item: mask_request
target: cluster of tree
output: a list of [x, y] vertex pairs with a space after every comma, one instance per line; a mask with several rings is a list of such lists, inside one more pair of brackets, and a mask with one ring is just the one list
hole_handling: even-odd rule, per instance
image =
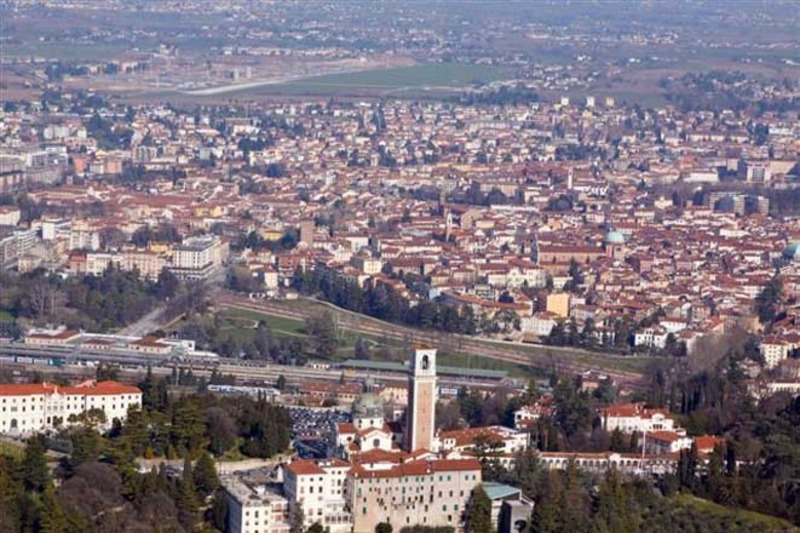
[[632, 346], [636, 325], [629, 318], [624, 318], [615, 320], [612, 331], [602, 330], [598, 338], [596, 327], [593, 319], [587, 318], [583, 325], [579, 327], [577, 322], [574, 318], [568, 321], [557, 321], [549, 335], [543, 339], [545, 344], [556, 346], [573, 346], [588, 349], [595, 349], [599, 348], [608, 349], [626, 349]]
[[[551, 470], [541, 465], [535, 451], [520, 453], [512, 470], [504, 473], [500, 480], [520, 488], [523, 494], [535, 502], [533, 514], [525, 531], [548, 532], [578, 531], [611, 533], [702, 531], [706, 532], [745, 531], [793, 531], [789, 522], [755, 514], [741, 513], [718, 506], [705, 499], [707, 494], [699, 490], [696, 494], [680, 484], [679, 478], [704, 487], [711, 475], [692, 471], [688, 452], [677, 475], [667, 476], [654, 485], [652, 480], [640, 478], [626, 479], [613, 469], [602, 475], [579, 471], [572, 462], [563, 470]], [[725, 465], [711, 468], [717, 484], [725, 469]]]
[[86, 124], [86, 127], [88, 136], [96, 140], [99, 148], [106, 150], [126, 150], [131, 148], [131, 141], [133, 137], [134, 131], [129, 128], [116, 125], [113, 121], [106, 119], [95, 113]]
[[64, 76], [85, 76], [89, 74], [89, 68], [84, 65], [74, 65], [68, 64], [58, 61], [47, 65], [44, 72], [49, 82], [56, 82], [63, 81]]
[[580, 161], [588, 159], [597, 159], [606, 160], [610, 154], [606, 148], [592, 144], [577, 144], [571, 143], [558, 146], [555, 153], [556, 160], [561, 161]]
[[320, 269], [308, 270], [298, 268], [294, 274], [292, 282], [294, 288], [303, 294], [317, 296], [338, 307], [390, 322], [451, 333], [473, 334], [478, 330], [479, 322], [471, 307], [465, 306], [461, 309], [432, 300], [423, 300], [412, 307], [407, 299], [398, 294], [392, 287], [382, 284], [363, 288], [354, 282], [333, 271]]
[[181, 242], [182, 238], [177, 228], [171, 223], [161, 223], [154, 227], [148, 226], [141, 227], [134, 231], [131, 237], [131, 242], [138, 247], [143, 248], [152, 242], [174, 243]]
[[274, 253], [282, 252], [291, 250], [295, 248], [299, 241], [299, 231], [296, 229], [289, 229], [278, 240], [268, 240], [256, 231], [252, 231], [240, 237], [234, 246], [237, 249], [268, 250]]
[[175, 167], [165, 170], [147, 170], [144, 165], [126, 164], [123, 168], [122, 173], [117, 176], [112, 178], [108, 178], [108, 181], [128, 186], [135, 189], [140, 189], [146, 186], [150, 182], [158, 180], [169, 179], [174, 184], [181, 180], [186, 178], [186, 171], [180, 168]]
[[217, 316], [209, 318], [194, 314], [181, 324], [178, 335], [183, 338], [194, 340], [200, 349], [213, 351], [224, 357], [241, 358], [256, 360], [267, 360], [283, 364], [303, 364], [312, 350], [312, 340], [299, 336], [279, 336], [273, 333], [267, 322], [261, 321], [252, 329], [241, 329], [233, 330], [224, 327], [223, 321]]
[[44, 438], [36, 437], [30, 439], [21, 460], [0, 453], [0, 512], [4, 531], [29, 531], [73, 533], [112, 531], [192, 531], [202, 523], [221, 531], [225, 529], [226, 507], [213, 461], [207, 453], [202, 454], [194, 465], [187, 459], [180, 475], [172, 476], [163, 468], [141, 474], [126, 450], [113, 444], [105, 446], [96, 430], [84, 430], [84, 440], [96, 440], [94, 447], [83, 446], [81, 455], [74, 454], [68, 459], [63, 460], [53, 473], [58, 480], [57, 487], [46, 460]]
[[510, 106], [527, 105], [533, 103], [539, 102], [539, 96], [536, 91], [527, 87], [522, 84], [519, 84], [513, 87], [505, 86], [488, 91], [471, 91], [452, 99], [461, 104], [468, 106], [482, 105], [501, 106]]
[[186, 455], [195, 457], [207, 450], [216, 456], [223, 455], [238, 446], [239, 452], [252, 457], [268, 458], [288, 448], [290, 421], [288, 411], [261, 398], [237, 397], [220, 398], [212, 395], [190, 395], [173, 400], [167, 393], [167, 380], [154, 377], [150, 371], [140, 386], [143, 393], [143, 409], [131, 411], [124, 426], [116, 426], [111, 433], [112, 442], [119, 440], [136, 456], [173, 458]]
[[20, 211], [20, 218], [21, 222], [30, 222], [41, 217], [44, 211], [42, 204], [35, 201], [25, 194], [2, 193], [0, 196], [0, 206], [10, 205], [18, 207]]
[[164, 270], [156, 282], [141, 280], [137, 272], [123, 271], [111, 266], [99, 276], [89, 275], [64, 279], [39, 270], [17, 276], [7, 274], [3, 279], [3, 293], [0, 299], [0, 310], [5, 310], [15, 318], [25, 318], [37, 321], [46, 321], [56, 318], [70, 327], [89, 329], [93, 331], [102, 331], [123, 326], [136, 320], [148, 312], [161, 300], [174, 296], [179, 288], [179, 281], [170, 273]]

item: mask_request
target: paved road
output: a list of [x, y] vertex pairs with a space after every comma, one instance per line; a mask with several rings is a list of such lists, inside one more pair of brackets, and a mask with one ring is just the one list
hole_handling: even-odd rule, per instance
[[160, 305], [135, 322], [120, 330], [117, 334], [125, 336], [129, 336], [142, 337], [160, 328], [162, 322], [161, 317], [166, 309], [166, 305]]
[[[116, 332], [120, 335], [141, 337], [160, 329], [161, 329], [178, 319], [168, 320], [163, 316], [167, 308], [167, 304], [162, 304], [157, 307], [135, 322]], [[226, 269], [220, 266], [212, 271], [208, 278], [202, 282], [208, 291], [209, 299], [213, 300], [216, 296], [219, 287], [224, 284], [226, 273]]]
[[[382, 321], [344, 310], [323, 302], [317, 302], [330, 307], [337, 314], [341, 327], [360, 333], [411, 343], [422, 343], [443, 348], [508, 362], [575, 373], [590, 370], [602, 371], [619, 383], [638, 384], [642, 377], [640, 373], [616, 370], [604, 367], [600, 364], [581, 361], [569, 356], [583, 353], [597, 357], [597, 353], [583, 352], [571, 348], [543, 347], [541, 352], [526, 351], [517, 343], [484, 339], [469, 336], [423, 331]], [[227, 293], [217, 297], [214, 302], [217, 306], [255, 311], [302, 320], [314, 313], [314, 309], [292, 308], [266, 300], [253, 301], [244, 297]], [[610, 363], [619, 356], [608, 356]]]

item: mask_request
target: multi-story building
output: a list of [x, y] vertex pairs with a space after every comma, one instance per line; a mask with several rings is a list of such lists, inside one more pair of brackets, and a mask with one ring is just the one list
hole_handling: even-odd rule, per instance
[[481, 464], [476, 458], [461, 459], [424, 459], [398, 464], [379, 464], [368, 467], [360, 465], [354, 466], [350, 475], [348, 491], [353, 513], [353, 532], [358, 533], [372, 533], [380, 522], [387, 522], [398, 530], [403, 527], [416, 525], [431, 526], [451, 526], [460, 530], [463, 513], [472, 491], [481, 481]]
[[221, 480], [225, 490], [228, 510], [227, 519], [227, 531], [247, 533], [289, 533], [290, 525], [289, 502], [284, 496], [261, 485], [251, 487], [242, 482], [240, 478], [233, 476], [228, 476]]
[[216, 267], [220, 266], [224, 258], [224, 246], [217, 236], [202, 236], [185, 239], [182, 244], [173, 247], [172, 265], [168, 268], [178, 277], [184, 279], [202, 279], [208, 277]]
[[303, 512], [305, 528], [319, 522], [323, 527], [330, 528], [331, 533], [343, 533], [352, 531], [353, 522], [346, 496], [346, 482], [351, 466], [348, 462], [337, 459], [327, 460], [297, 460], [288, 465], [285, 472], [284, 493], [289, 501], [289, 510], [292, 517], [299, 509]]
[[146, 279], [157, 279], [162, 270], [166, 265], [166, 261], [163, 255], [147, 251], [137, 250], [124, 251], [120, 254], [119, 261], [120, 268], [127, 271], [137, 270], [140, 276]]
[[602, 422], [605, 430], [611, 432], [618, 429], [625, 433], [665, 431], [677, 431], [675, 421], [670, 417], [668, 410], [647, 408], [644, 403], [631, 403], [610, 406], [602, 410], [601, 415]]
[[138, 388], [111, 381], [94, 382], [88, 381], [78, 385], [69, 387], [61, 387], [52, 383], [0, 385], [0, 433], [20, 435], [51, 430], [79, 422], [79, 416], [94, 410], [102, 411], [105, 416], [105, 423], [99, 422], [100, 427], [109, 427], [114, 419], [124, 420], [130, 407], [141, 406], [142, 394]]

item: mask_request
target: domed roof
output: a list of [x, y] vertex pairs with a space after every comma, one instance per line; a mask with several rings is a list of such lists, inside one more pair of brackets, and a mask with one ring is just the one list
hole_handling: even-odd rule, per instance
[[606, 234], [603, 242], [607, 244], [616, 244], [620, 245], [625, 243], [625, 238], [623, 234], [619, 232], [614, 230], [609, 230]]
[[373, 393], [364, 393], [355, 400], [352, 413], [354, 418], [378, 418], [384, 416], [382, 403], [379, 397]]
[[783, 248], [782, 255], [786, 258], [792, 259], [796, 257], [800, 258], [800, 242], [794, 242]]

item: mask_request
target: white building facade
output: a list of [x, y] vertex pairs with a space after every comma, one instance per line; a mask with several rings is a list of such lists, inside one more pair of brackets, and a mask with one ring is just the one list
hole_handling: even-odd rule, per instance
[[93, 410], [103, 411], [106, 422], [97, 424], [100, 427], [109, 427], [115, 418], [124, 421], [130, 408], [141, 406], [142, 394], [138, 388], [111, 381], [96, 382], [90, 381], [71, 387], [61, 387], [50, 383], [32, 384], [13, 384], [0, 386], [0, 434], [23, 435], [51, 430], [78, 423], [79, 416]]

